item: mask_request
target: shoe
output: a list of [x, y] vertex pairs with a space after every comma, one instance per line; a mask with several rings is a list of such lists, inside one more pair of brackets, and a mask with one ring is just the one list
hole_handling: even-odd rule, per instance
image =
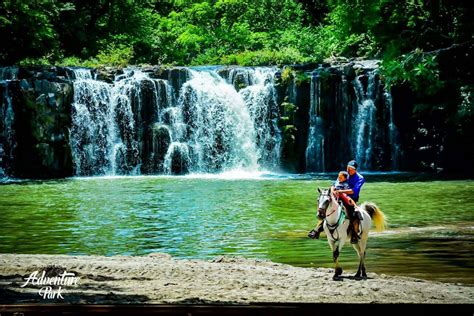
[[321, 233], [317, 231], [313, 229], [314, 230], [312, 230], [308, 233], [308, 237], [312, 239], [319, 239], [320, 234]]

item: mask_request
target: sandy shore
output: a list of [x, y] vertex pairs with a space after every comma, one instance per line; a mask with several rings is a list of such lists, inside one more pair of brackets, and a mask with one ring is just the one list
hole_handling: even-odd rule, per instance
[[[367, 280], [355, 280], [349, 277], [354, 271], [345, 271], [343, 281], [332, 281], [333, 270], [325, 268], [301, 268], [259, 260], [230, 257], [220, 257], [211, 261], [174, 259], [167, 254], [153, 254], [141, 257], [116, 256], [110, 257], [90, 256], [34, 255], [0, 254], [0, 303], [52, 303], [56, 302], [102, 304], [124, 303], [179, 304], [243, 304], [273, 302], [298, 303], [413, 303], [474, 304], [474, 286], [442, 283], [404, 277], [399, 277], [369, 273]], [[64, 299], [43, 299], [38, 293], [42, 285], [29, 284], [21, 287], [33, 271], [39, 271], [38, 277], [44, 269], [49, 277], [59, 276], [65, 270], [80, 278], [78, 286], [63, 286], [60, 292]]]

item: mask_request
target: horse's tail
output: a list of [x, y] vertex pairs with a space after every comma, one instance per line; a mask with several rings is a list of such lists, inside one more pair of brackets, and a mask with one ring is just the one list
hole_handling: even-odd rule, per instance
[[380, 232], [384, 230], [386, 225], [387, 225], [387, 220], [385, 214], [379, 209], [375, 203], [369, 202], [364, 202], [361, 206], [370, 216], [372, 219], [374, 223], [376, 230]]

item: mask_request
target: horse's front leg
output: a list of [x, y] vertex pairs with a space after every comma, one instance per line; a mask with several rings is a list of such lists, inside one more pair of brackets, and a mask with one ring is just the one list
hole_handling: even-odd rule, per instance
[[335, 265], [335, 274], [334, 272], [333, 280], [338, 281], [343, 279], [340, 276], [342, 275], [343, 269], [339, 266], [339, 262], [338, 260], [340, 252], [340, 249], [339, 244], [332, 243], [330, 244], [333, 254], [333, 261]]

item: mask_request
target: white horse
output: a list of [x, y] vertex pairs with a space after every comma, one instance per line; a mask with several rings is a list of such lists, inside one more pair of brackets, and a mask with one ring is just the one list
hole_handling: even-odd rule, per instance
[[[318, 217], [324, 220], [323, 226], [330, 246], [333, 253], [333, 260], [335, 264], [335, 273], [332, 280], [341, 280], [342, 268], [339, 267], [338, 258], [345, 242], [349, 239], [348, 230], [350, 222], [346, 215], [342, 202], [340, 204], [332, 190], [322, 190], [318, 188], [319, 195], [318, 202]], [[358, 279], [367, 277], [365, 267], [365, 260], [367, 241], [373, 219], [377, 231], [383, 231], [386, 224], [386, 218], [383, 212], [372, 202], [365, 202], [360, 207], [356, 207], [362, 216], [359, 227], [359, 238], [358, 243], [352, 245], [359, 257], [359, 269], [354, 277]]]

